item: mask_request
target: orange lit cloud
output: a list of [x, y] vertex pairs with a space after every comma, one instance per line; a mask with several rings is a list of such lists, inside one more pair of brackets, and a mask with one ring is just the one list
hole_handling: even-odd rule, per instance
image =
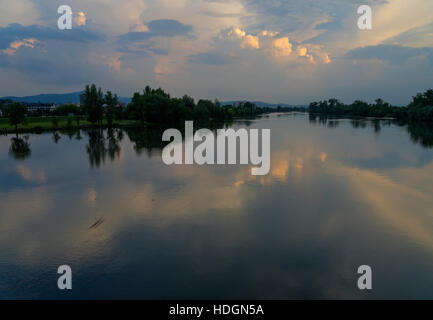
[[5, 53], [11, 55], [15, 53], [20, 47], [25, 47], [34, 48], [37, 43], [39, 43], [39, 41], [35, 38], [26, 38], [28, 39], [17, 40], [11, 43], [10, 42], [9, 48], [8, 48], [2, 51]]
[[241, 47], [244, 48], [259, 49], [260, 47], [259, 40], [257, 36], [249, 35], [247, 35], [244, 39], [241, 44]]

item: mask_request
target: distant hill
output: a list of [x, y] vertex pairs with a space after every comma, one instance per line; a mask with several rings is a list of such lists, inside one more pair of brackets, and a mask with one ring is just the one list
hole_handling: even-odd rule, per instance
[[[281, 103], [279, 104], [273, 104], [261, 101], [249, 101], [253, 103], [257, 106], [263, 108], [261, 107], [277, 108], [278, 106], [285, 107], [291, 107], [306, 108], [309, 106], [305, 105], [293, 105]], [[223, 105], [230, 105], [237, 104], [241, 102], [247, 102], [247, 100], [241, 100], [237, 101], [228, 101], [220, 102], [222, 106]]]
[[[5, 97], [1, 97], [0, 99], [7, 99], [11, 100], [15, 102], [34, 103], [39, 103], [37, 102], [46, 103], [62, 104], [69, 103], [80, 103], [80, 95], [82, 94], [82, 90], [81, 92], [77, 92], [61, 94], [41, 94], [32, 96], [18, 97], [11, 96]], [[119, 97], [119, 102], [123, 102], [128, 104], [131, 100], [131, 98]]]
[[[31, 96], [20, 97], [10, 96], [4, 97], [0, 97], [0, 100], [4, 99], [4, 100], [8, 99], [15, 102], [34, 103], [52, 103], [56, 104], [75, 103], [80, 103], [80, 95], [82, 91], [78, 92], [69, 93], [61, 94], [42, 94]], [[276, 108], [279, 106], [284, 107], [308, 107], [304, 105], [293, 105], [281, 103], [282, 104], [273, 104], [261, 101], [251, 101], [259, 107], [263, 107]], [[240, 100], [238, 101], [225, 101], [220, 103], [223, 105], [229, 105], [236, 104], [240, 102], [245, 102], [248, 100]], [[126, 103], [127, 104], [131, 102], [131, 98], [119, 97], [119, 101]]]

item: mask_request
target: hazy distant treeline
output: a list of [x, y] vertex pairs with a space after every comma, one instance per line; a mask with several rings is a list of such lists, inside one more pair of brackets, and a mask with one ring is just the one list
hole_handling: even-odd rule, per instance
[[411, 103], [406, 107], [397, 107], [385, 102], [381, 99], [377, 99], [374, 104], [371, 104], [358, 100], [349, 105], [343, 103], [336, 99], [332, 99], [310, 103], [309, 108], [309, 113], [314, 113], [332, 115], [344, 115], [366, 117], [391, 117], [403, 120], [426, 121], [433, 122], [433, 90], [428, 90], [423, 93], [419, 93], [413, 98]]

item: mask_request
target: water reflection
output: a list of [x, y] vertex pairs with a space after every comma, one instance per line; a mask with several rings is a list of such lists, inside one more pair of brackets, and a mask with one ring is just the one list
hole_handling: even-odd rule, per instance
[[[381, 131], [383, 127], [389, 127], [392, 125], [403, 127], [407, 130], [411, 140], [415, 143], [419, 144], [426, 148], [433, 148], [433, 124], [426, 122], [401, 122], [390, 119], [353, 119], [349, 119], [351, 125], [354, 129], [372, 127], [377, 135]], [[342, 119], [337, 117], [329, 117], [325, 115], [309, 114], [309, 123], [326, 126], [331, 129], [338, 127]]]
[[[271, 169], [269, 175], [261, 177], [252, 176], [249, 166], [166, 166], [161, 162], [162, 128], [133, 128], [59, 133], [63, 137], [56, 146], [50, 133], [30, 137], [33, 153], [24, 163], [0, 153], [0, 293], [0, 298], [64, 298], [55, 286], [57, 265], [70, 264], [77, 276], [70, 298], [277, 298], [433, 298], [433, 254], [433, 223], [431, 219], [433, 176], [433, 151], [416, 140], [411, 140], [407, 134], [416, 130], [388, 120], [312, 119], [304, 114], [282, 114], [247, 121], [252, 128], [272, 128]], [[362, 264], [372, 265], [374, 274], [373, 292], [360, 292], [356, 287], [357, 267]], [[9, 139], [0, 136], [0, 146], [9, 145]], [[245, 127], [246, 123], [234, 122], [233, 128]], [[422, 139], [429, 135], [420, 130]]]
[[86, 145], [86, 149], [91, 167], [99, 167], [104, 164], [107, 156], [112, 162], [120, 158], [121, 150], [120, 144], [124, 136], [122, 130], [110, 128], [106, 130], [108, 136], [105, 136], [105, 130], [100, 129], [96, 129], [86, 130], [85, 133], [88, 137], [88, 144]]
[[409, 134], [411, 139], [414, 143], [418, 143], [422, 145], [423, 147], [428, 148], [433, 148], [433, 126], [429, 123], [419, 123], [417, 124], [409, 123], [407, 127], [407, 130]]
[[15, 135], [17, 136], [11, 138], [11, 144], [9, 150], [10, 154], [17, 160], [23, 160], [29, 157], [30, 157], [31, 153], [30, 145], [28, 141], [30, 136], [26, 135], [22, 137], [18, 136], [20, 135]]
[[60, 142], [61, 136], [59, 133], [59, 132], [56, 131], [52, 133], [52, 138], [54, 143], [57, 144], [58, 144], [59, 140]]
[[151, 127], [140, 127], [136, 128], [132, 127], [130, 128], [126, 128], [125, 131], [130, 141], [134, 143], [134, 149], [137, 155], [141, 155], [144, 151], [150, 158], [152, 155], [152, 149], [162, 149], [164, 145], [162, 141], [162, 135], [165, 128]]

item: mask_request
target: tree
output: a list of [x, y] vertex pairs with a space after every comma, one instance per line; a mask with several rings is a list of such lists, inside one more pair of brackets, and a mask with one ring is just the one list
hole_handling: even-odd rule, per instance
[[71, 114], [76, 115], [80, 114], [80, 108], [74, 104], [64, 104], [60, 106], [55, 110], [55, 114], [56, 114], [60, 116], [66, 116]]
[[423, 93], [418, 93], [414, 98], [413, 96], [413, 101], [409, 104], [408, 109], [409, 119], [419, 121], [428, 121], [433, 122], [433, 90], [431, 89]]
[[27, 108], [21, 103], [14, 103], [10, 105], [9, 115], [10, 123], [11, 125], [15, 126], [16, 131], [18, 131], [18, 124], [24, 123], [26, 119]]
[[127, 114], [129, 119], [141, 120], [143, 123], [146, 117], [146, 108], [144, 100], [144, 97], [139, 94], [141, 93], [136, 92], [134, 94], [130, 104], [128, 106], [127, 110]]
[[245, 103], [243, 107], [244, 107], [247, 113], [249, 113], [250, 116], [252, 116], [255, 109], [255, 105], [249, 101]]
[[103, 111], [103, 104], [104, 100], [101, 88], [97, 89], [94, 83], [91, 86], [87, 85], [85, 89], [83, 100], [84, 100], [84, 108], [90, 122], [94, 124], [98, 122], [102, 125]]
[[107, 106], [106, 110], [106, 114], [108, 125], [111, 126], [113, 122], [115, 110], [118, 104], [118, 98], [116, 93], [113, 97], [113, 94], [110, 92], [112, 91], [108, 91], [105, 96], [104, 101]]
[[195, 105], [194, 98], [191, 97], [187, 95], [184, 95], [182, 99], [185, 107], [187, 107], [191, 109], [192, 111], [195, 107]]

